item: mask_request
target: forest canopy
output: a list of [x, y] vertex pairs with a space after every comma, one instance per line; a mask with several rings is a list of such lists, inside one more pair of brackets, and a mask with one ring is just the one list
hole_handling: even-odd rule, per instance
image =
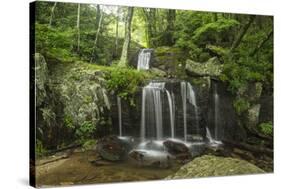
[[[66, 61], [77, 60], [81, 60], [101, 65], [110, 65], [119, 61], [122, 56], [123, 44], [129, 36], [128, 51], [133, 48], [155, 48], [163, 46], [178, 47], [183, 51], [186, 57], [199, 62], [203, 62], [214, 56], [218, 57], [221, 63], [224, 64], [224, 70], [220, 79], [229, 83], [230, 90], [235, 91], [244, 85], [248, 82], [259, 81], [265, 83], [272, 83], [273, 65], [273, 17], [268, 16], [248, 15], [226, 13], [204, 12], [181, 10], [164, 9], [144, 8], [130, 8], [126, 7], [83, 4], [71, 4], [48, 2], [41, 2], [36, 4], [37, 8], [36, 15], [36, 51], [48, 57], [55, 57]], [[129, 32], [130, 36], [125, 34]]]

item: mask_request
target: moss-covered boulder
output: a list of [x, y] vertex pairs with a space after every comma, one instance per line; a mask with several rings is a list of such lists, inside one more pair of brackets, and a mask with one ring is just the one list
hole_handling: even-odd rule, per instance
[[173, 179], [194, 178], [199, 177], [220, 176], [235, 175], [248, 174], [252, 174], [265, 173], [263, 170], [248, 162], [247, 161], [233, 158], [228, 158], [209, 155], [205, 155], [200, 157], [199, 157], [188, 163], [182, 167], [174, 174], [167, 177], [166, 179]]
[[219, 77], [222, 71], [222, 66], [219, 62], [218, 58], [214, 57], [212, 58], [211, 58], [207, 61], [203, 63], [196, 62], [192, 60], [188, 59], [186, 61], [185, 70], [187, 73], [187, 75], [196, 76], [206, 76], [215, 77]]
[[154, 49], [152, 64], [152, 68], [153, 67], [157, 68], [165, 72], [171, 77], [175, 77], [175, 76], [179, 77], [184, 74], [182, 67], [186, 58], [186, 53], [181, 50], [180, 48], [175, 47], [171, 47], [161, 46], [163, 47], [158, 47]]

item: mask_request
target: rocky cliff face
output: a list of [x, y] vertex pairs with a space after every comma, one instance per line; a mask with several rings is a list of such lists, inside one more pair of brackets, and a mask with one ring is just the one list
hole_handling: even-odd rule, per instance
[[[36, 68], [40, 74], [37, 79], [38, 86], [36, 92], [40, 94], [37, 104], [37, 127], [38, 131], [37, 139], [41, 140], [46, 148], [58, 148], [53, 144], [65, 144], [75, 142], [75, 139], [81, 139], [89, 137], [94, 133], [102, 135], [106, 133], [110, 133], [110, 127], [111, 121], [107, 115], [110, 110], [110, 103], [108, 95], [109, 95], [105, 87], [105, 74], [101, 71], [95, 69], [91, 69], [85, 65], [77, 63], [66, 63], [52, 62], [46, 63], [41, 55], [36, 55]], [[48, 75], [48, 80], [44, 79], [43, 75]], [[49, 67], [53, 69], [47, 69], [48, 64], [53, 64]]]

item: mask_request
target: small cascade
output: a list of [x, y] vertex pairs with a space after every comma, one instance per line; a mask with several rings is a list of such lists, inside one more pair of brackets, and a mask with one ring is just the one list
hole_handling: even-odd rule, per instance
[[139, 70], [148, 70], [150, 67], [149, 63], [150, 65], [151, 53], [151, 49], [141, 49], [138, 55], [138, 59], [137, 68]]
[[175, 109], [174, 96], [172, 92], [172, 97], [169, 91], [167, 90], [166, 89], [167, 99], [168, 97], [169, 110], [170, 120], [171, 134], [171, 138], [175, 138], [175, 128], [174, 124], [175, 120]]
[[181, 93], [183, 108], [183, 115], [184, 131], [184, 139], [186, 142], [187, 138], [187, 118], [186, 114], [187, 110], [186, 102], [187, 98], [187, 91], [186, 82], [181, 82]]
[[219, 132], [219, 96], [217, 92], [217, 86], [215, 83], [214, 88], [214, 120], [215, 130], [214, 128], [215, 134], [215, 139], [218, 140], [220, 139]]
[[195, 118], [195, 122], [197, 133], [199, 132], [199, 124], [198, 109], [197, 105], [195, 92], [192, 86], [189, 82], [182, 81], [181, 84], [181, 93], [183, 108], [183, 116], [184, 130], [184, 134], [185, 142], [187, 139], [187, 115], [186, 117], [187, 109], [187, 100], [192, 105], [193, 105], [194, 112]]
[[191, 84], [188, 81], [187, 85], [188, 91], [187, 89], [188, 93], [187, 98], [189, 100], [189, 104], [190, 103], [193, 105], [194, 109], [195, 118], [196, 124], [197, 134], [199, 131], [199, 127], [198, 112], [198, 108], [197, 106], [195, 93]]
[[206, 127], [206, 137], [209, 141], [211, 143], [215, 143], [215, 141], [212, 137], [211, 133], [208, 127]]
[[141, 139], [145, 141], [146, 135], [146, 131], [147, 127], [153, 127], [153, 125], [155, 125], [156, 133], [156, 138], [157, 140], [162, 139], [163, 135], [162, 114], [162, 105], [161, 94], [164, 90], [165, 84], [164, 82], [151, 82], [151, 83], [143, 88], [142, 95], [142, 105], [141, 126]]
[[206, 137], [211, 145], [219, 145], [223, 143], [219, 140], [221, 140], [221, 136], [219, 134], [219, 113], [220, 115], [219, 108], [219, 96], [217, 90], [217, 84], [214, 84], [213, 92], [214, 106], [214, 137], [212, 137], [212, 135], [208, 127], [206, 127]]
[[121, 138], [122, 134], [122, 112], [121, 99], [118, 95], [117, 97], [117, 101], [118, 111], [118, 115], [119, 129], [119, 135]]

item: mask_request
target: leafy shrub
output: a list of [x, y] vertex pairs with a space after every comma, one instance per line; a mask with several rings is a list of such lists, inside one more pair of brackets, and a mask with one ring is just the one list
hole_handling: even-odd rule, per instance
[[110, 70], [107, 80], [107, 88], [114, 91], [122, 98], [126, 100], [130, 100], [132, 106], [133, 104], [132, 97], [134, 96], [137, 91], [138, 87], [143, 85], [145, 80], [148, 76], [145, 72], [139, 71], [135, 69], [127, 68], [123, 68], [116, 66], [113, 67], [115, 68]]
[[90, 121], [85, 121], [77, 128], [76, 129], [75, 134], [81, 143], [82, 142], [83, 142], [88, 139], [93, 135], [93, 133], [96, 129], [95, 125]]
[[240, 99], [236, 99], [233, 104], [234, 107], [236, 111], [239, 115], [244, 112], [250, 107], [250, 103], [246, 100], [242, 98], [238, 98]]
[[42, 142], [40, 140], [36, 139], [35, 154], [38, 158], [39, 157], [43, 156], [46, 152], [45, 148], [43, 146]]
[[273, 126], [272, 122], [264, 122], [266, 123], [261, 123], [258, 127], [259, 131], [265, 135], [270, 136], [274, 135], [273, 134]]

